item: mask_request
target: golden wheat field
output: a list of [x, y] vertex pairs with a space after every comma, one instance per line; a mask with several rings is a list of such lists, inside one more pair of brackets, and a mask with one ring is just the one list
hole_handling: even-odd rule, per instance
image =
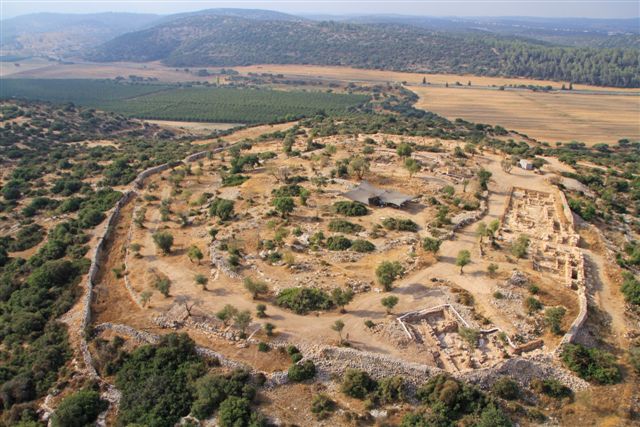
[[468, 88], [451, 88], [413, 86], [409, 87], [421, 97], [416, 106], [439, 114], [451, 119], [462, 118], [471, 121], [498, 125], [524, 133], [537, 139], [550, 142], [575, 140], [591, 144], [602, 142], [612, 143], [622, 138], [640, 139], [640, 96], [629, 95], [625, 96], [617, 95], [566, 93], [547, 93], [527, 91], [504, 91]]

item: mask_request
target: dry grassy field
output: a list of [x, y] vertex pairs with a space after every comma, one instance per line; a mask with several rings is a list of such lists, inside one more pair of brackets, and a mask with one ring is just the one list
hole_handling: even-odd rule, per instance
[[[574, 89], [601, 93], [549, 93], [526, 91], [507, 91], [487, 90], [491, 86], [514, 85], [549, 85], [558, 90], [563, 83], [531, 79], [441, 74], [423, 74], [338, 67], [303, 65], [254, 65], [234, 68], [241, 73], [264, 73], [281, 74], [293, 78], [315, 79], [332, 81], [377, 83], [394, 82], [404, 82], [421, 97], [417, 106], [453, 119], [458, 118], [490, 124], [498, 124], [548, 142], [576, 140], [591, 144], [602, 142], [611, 143], [621, 138], [640, 138], [640, 92], [636, 89], [607, 88], [575, 84]], [[156, 78], [166, 82], [202, 80], [214, 81], [216, 77], [199, 77], [191, 71], [166, 67], [157, 62], [145, 63], [84, 63], [62, 64], [34, 59], [22, 62], [18, 68], [13, 64], [3, 63], [0, 76], [22, 78], [110, 78], [133, 75]], [[422, 78], [435, 85], [461, 83], [465, 86], [452, 88], [422, 86]], [[635, 96], [621, 95], [624, 91]], [[471, 88], [465, 85], [471, 81]]]
[[526, 91], [505, 91], [465, 88], [450, 88], [414, 86], [409, 87], [421, 97], [416, 107], [435, 112], [451, 119], [460, 118], [483, 123], [498, 124], [506, 128], [516, 130], [538, 139], [550, 142], [576, 140], [591, 144], [603, 142], [613, 143], [622, 138], [640, 139], [640, 96], [621, 96], [598, 94], [546, 93]]
[[[543, 86], [550, 85], [554, 88], [559, 89], [563, 83], [567, 84], [569, 82], [559, 82], [522, 78], [497, 77], [445, 74], [426, 74], [380, 70], [360, 69], [336, 66], [294, 65], [281, 65], [266, 64], [232, 68], [242, 73], [266, 73], [281, 74], [292, 77], [297, 77], [369, 82], [386, 82], [390, 81], [401, 82], [407, 82], [407, 84], [421, 84], [424, 76], [429, 83], [442, 84], [454, 84], [458, 81], [466, 85], [470, 80], [473, 86], [529, 85], [538, 85]], [[575, 84], [573, 89], [600, 91], [631, 92], [640, 93], [637, 89], [628, 89], [612, 88]]]

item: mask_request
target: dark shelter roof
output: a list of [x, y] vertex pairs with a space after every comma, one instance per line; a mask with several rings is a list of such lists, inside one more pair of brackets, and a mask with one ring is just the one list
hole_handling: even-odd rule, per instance
[[401, 207], [405, 203], [414, 199], [415, 197], [391, 190], [380, 189], [373, 186], [364, 180], [354, 189], [342, 194], [343, 197], [368, 205], [392, 205], [397, 207]]

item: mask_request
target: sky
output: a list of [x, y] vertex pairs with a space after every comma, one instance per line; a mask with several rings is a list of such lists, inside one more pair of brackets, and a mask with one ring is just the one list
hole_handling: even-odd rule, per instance
[[360, 15], [373, 14], [392, 14], [434, 16], [521, 16], [556, 17], [615, 18], [631, 18], [640, 16], [640, 0], [539, 0], [535, 1], [525, 0], [415, 0], [411, 1], [375, 0], [354, 0], [350, 1], [330, 0], [317, 1], [293, 0], [247, 1], [243, 0], [229, 1], [155, 0], [134, 1], [128, 0], [104, 0], [96, 1], [88, 0], [0, 0], [0, 18], [4, 19], [35, 12], [85, 13], [108, 12], [127, 12], [167, 14], [223, 7], [250, 8], [275, 10], [295, 14], [324, 14], [333, 15], [356, 14]]

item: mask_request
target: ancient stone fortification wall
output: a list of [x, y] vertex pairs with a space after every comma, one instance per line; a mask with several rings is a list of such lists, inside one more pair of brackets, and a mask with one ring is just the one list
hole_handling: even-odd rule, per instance
[[80, 335], [80, 348], [85, 366], [89, 376], [93, 378], [97, 378], [97, 373], [94, 367], [91, 355], [84, 335], [86, 327], [90, 324], [91, 318], [91, 303], [93, 296], [93, 291], [94, 281], [98, 272], [98, 261], [102, 255], [105, 242], [109, 237], [119, 216], [123, 206], [136, 195], [135, 191], [126, 191], [116, 204], [107, 218], [106, 225], [102, 233], [98, 238], [85, 283], [85, 293], [83, 297], [81, 318], [82, 330], [76, 332]]

